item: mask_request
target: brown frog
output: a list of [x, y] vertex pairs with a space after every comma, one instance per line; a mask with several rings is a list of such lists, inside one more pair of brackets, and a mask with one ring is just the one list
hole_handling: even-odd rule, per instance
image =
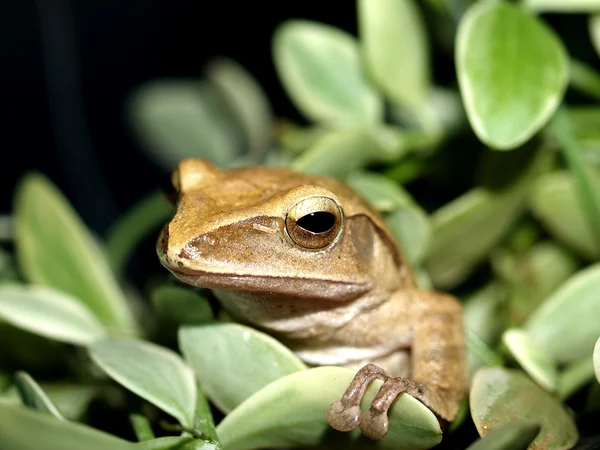
[[[380, 217], [349, 186], [330, 178], [304, 175], [284, 168], [253, 167], [223, 171], [203, 159], [183, 160], [171, 178], [178, 194], [176, 215], [163, 230], [156, 246], [160, 260], [177, 278], [190, 285], [212, 289], [222, 305], [233, 318], [271, 334], [287, 345], [309, 365], [337, 365], [360, 369], [341, 399], [330, 406], [326, 412], [328, 421], [336, 430], [349, 431], [359, 426], [364, 434], [373, 439], [382, 438], [388, 432], [387, 412], [395, 398], [405, 392], [419, 400], [434, 412], [442, 424], [454, 419], [466, 389], [467, 375], [461, 306], [451, 295], [419, 289], [409, 266]], [[368, 410], [361, 414], [359, 403], [368, 384], [377, 378], [385, 381]]]

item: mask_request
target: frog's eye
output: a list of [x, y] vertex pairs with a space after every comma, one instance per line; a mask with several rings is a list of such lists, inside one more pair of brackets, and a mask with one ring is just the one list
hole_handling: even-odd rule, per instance
[[341, 231], [343, 218], [342, 211], [338, 204], [332, 198], [319, 196], [304, 199], [295, 204], [288, 212], [286, 218], [286, 232], [295, 244], [308, 249], [321, 249], [326, 247], [332, 243], [337, 237]]
[[180, 187], [179, 178], [179, 170], [175, 168], [171, 173], [167, 180], [163, 181], [163, 191], [169, 201], [172, 205], [176, 205], [178, 200]]

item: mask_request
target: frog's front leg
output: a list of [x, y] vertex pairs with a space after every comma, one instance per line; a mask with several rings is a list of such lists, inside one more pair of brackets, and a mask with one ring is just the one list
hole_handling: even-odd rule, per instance
[[[387, 333], [393, 332], [393, 323], [412, 323], [414, 332], [411, 347], [411, 378], [394, 377], [375, 365], [369, 364], [359, 370], [341, 399], [333, 403], [327, 410], [327, 419], [332, 427], [341, 431], [349, 431], [359, 426], [365, 436], [378, 440], [386, 435], [388, 426], [387, 412], [395, 399], [403, 393], [407, 393], [424, 403], [438, 418], [441, 422], [448, 422], [454, 419], [466, 391], [467, 381], [466, 355], [464, 341], [461, 306], [454, 297], [442, 293], [417, 290], [403, 290], [395, 293], [385, 324], [381, 324], [382, 332]], [[373, 400], [370, 409], [361, 414], [359, 406], [365, 390], [374, 379], [382, 379], [384, 383]], [[374, 328], [378, 330], [378, 324], [373, 324]]]

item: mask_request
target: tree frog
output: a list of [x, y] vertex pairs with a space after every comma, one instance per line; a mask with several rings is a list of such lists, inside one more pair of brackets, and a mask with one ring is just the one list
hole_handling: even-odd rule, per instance
[[[257, 167], [222, 170], [202, 159], [187, 159], [173, 172], [172, 181], [178, 197], [176, 214], [160, 233], [156, 249], [162, 264], [180, 280], [194, 286], [212, 289], [225, 310], [235, 319], [269, 333], [288, 346], [310, 366], [339, 365], [357, 369], [356, 375], [343, 396], [326, 410], [326, 417], [332, 427], [341, 431], [350, 431], [358, 426], [367, 437], [380, 440], [388, 430], [387, 411], [397, 396], [407, 392], [433, 411], [443, 425], [454, 419], [466, 390], [467, 376], [461, 306], [455, 298], [447, 294], [419, 289], [401, 250], [377, 213], [346, 184], [331, 178], [305, 175], [285, 168]], [[360, 401], [367, 387], [375, 378], [385, 381], [368, 409], [361, 414]]]

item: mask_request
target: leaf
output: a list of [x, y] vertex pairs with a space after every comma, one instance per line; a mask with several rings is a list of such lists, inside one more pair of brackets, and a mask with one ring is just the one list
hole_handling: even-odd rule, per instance
[[15, 384], [22, 400], [23, 404], [34, 410], [49, 414], [59, 420], [65, 420], [62, 415], [54, 404], [37, 383], [27, 372], [20, 371], [15, 374]]
[[183, 324], [192, 324], [212, 320], [214, 317], [208, 300], [191, 289], [173, 285], [158, 286], [152, 291], [151, 300], [157, 316], [168, 321], [178, 325]]
[[0, 289], [0, 318], [17, 327], [42, 336], [62, 342], [78, 345], [87, 345], [106, 337], [107, 333], [104, 327], [81, 301], [69, 295], [58, 290], [39, 286], [19, 285], [2, 285]]
[[502, 338], [503, 341], [511, 353], [521, 366], [540, 386], [549, 391], [555, 391], [557, 387], [558, 377], [558, 370], [556, 364], [548, 354], [544, 352], [530, 336], [523, 330], [514, 328], [505, 331]]
[[400, 105], [405, 106], [418, 116], [423, 116], [430, 88], [429, 50], [424, 24], [416, 4], [411, 0], [398, 1], [394, 0], [360, 0], [358, 4], [359, 35], [363, 57], [371, 77], [385, 95]]
[[572, 58], [570, 61], [570, 87], [584, 94], [597, 100], [600, 99], [600, 74], [594, 67], [589, 65], [582, 61]]
[[[330, 404], [341, 397], [355, 374], [355, 370], [339, 367], [318, 367], [289, 375], [274, 382], [260, 390], [224, 418], [217, 428], [223, 447], [229, 450], [239, 450], [281, 447], [309, 447], [321, 443], [328, 449], [334, 443], [343, 443], [343, 448], [372, 448], [402, 450], [431, 448], [441, 442], [442, 434], [437, 420], [431, 411], [408, 394], [400, 396], [391, 409], [389, 415], [389, 430], [387, 436], [376, 442], [363, 437], [358, 429], [350, 433], [333, 432], [326, 420], [325, 411]], [[361, 403], [361, 411], [367, 409], [382, 383], [379, 379], [369, 386]]]
[[131, 450], [135, 448], [132, 443], [84, 425], [66, 421], [60, 421], [50, 415], [33, 411], [20, 406], [4, 405], [0, 403], [0, 449], [5, 450], [50, 450], [63, 450], [67, 449], [88, 450]]
[[163, 80], [147, 83], [136, 89], [129, 100], [127, 111], [133, 130], [151, 157], [166, 170], [172, 170], [181, 160], [193, 157], [201, 157], [219, 166], [224, 167], [241, 153], [241, 143], [235, 129], [234, 121], [223, 108], [213, 86], [206, 82], [194, 80], [179, 80], [173, 81]]
[[361, 70], [360, 61], [356, 39], [343, 31], [320, 23], [301, 20], [288, 20], [276, 29], [273, 41], [273, 57], [278, 75], [288, 94], [298, 109], [308, 118], [316, 122], [328, 122], [358, 125], [365, 123], [377, 123], [382, 119], [382, 102], [376, 91], [370, 86]]
[[233, 113], [239, 122], [245, 134], [248, 144], [249, 152], [255, 163], [259, 163], [270, 147], [271, 141], [271, 131], [273, 119], [269, 102], [259, 84], [243, 67], [233, 60], [229, 59], [218, 59], [211, 62], [207, 70], [207, 76], [217, 87], [228, 103]]
[[597, 12], [599, 7], [598, 0], [524, 0], [523, 5], [537, 12], [578, 13], [593, 12]]
[[169, 436], [136, 443], [131, 450], [217, 450], [221, 449], [217, 445], [198, 439], [191, 437], [181, 437]]
[[531, 448], [542, 448], [548, 450], [571, 449], [577, 441], [578, 437], [577, 428], [570, 415], [559, 401], [544, 391], [519, 371], [496, 367], [480, 368], [475, 375], [471, 386], [470, 397], [470, 405], [472, 417], [479, 434], [483, 436], [510, 423], [532, 421], [541, 424], [541, 430], [537, 437], [531, 444]]
[[525, 324], [525, 328], [531, 336], [544, 351], [552, 356], [559, 364], [566, 363], [587, 357], [592, 351], [597, 338], [600, 334], [600, 323], [597, 319], [600, 315], [600, 262], [589, 266], [572, 276], [551, 296], [538, 308]]
[[432, 233], [432, 227], [429, 218], [422, 208], [416, 205], [402, 207], [385, 217], [385, 221], [388, 227], [399, 243], [405, 256], [410, 263], [414, 266], [420, 265], [426, 254], [431, 241]]
[[153, 192], [137, 202], [111, 226], [106, 237], [106, 249], [108, 258], [117, 276], [122, 277], [127, 264], [133, 252], [142, 241], [161, 227], [174, 215], [174, 209], [162, 192]]
[[463, 320], [464, 326], [476, 335], [487, 345], [495, 345], [502, 332], [504, 327], [505, 305], [509, 292], [506, 284], [496, 280], [494, 280], [469, 295], [463, 302]]
[[179, 329], [179, 347], [185, 358], [193, 368], [205, 393], [222, 411], [228, 411], [233, 409], [250, 396], [268, 384], [288, 374], [307, 368], [289, 349], [273, 338], [257, 330], [239, 324], [213, 323], [197, 326], [184, 326]]
[[30, 173], [23, 178], [17, 187], [15, 199], [15, 241], [17, 258], [23, 275], [32, 283], [61, 290], [78, 299], [88, 307], [106, 328], [110, 334], [137, 334], [137, 325], [101, 248], [63, 196], [47, 178], [37, 173]]
[[563, 400], [567, 399], [573, 394], [590, 382], [590, 381], [594, 376], [594, 367], [592, 358], [591, 356], [584, 359], [570, 363], [567, 367], [563, 369], [559, 375], [558, 391], [557, 393], [560, 399]]
[[193, 372], [181, 359], [178, 354], [155, 344], [141, 340], [127, 339], [108, 339], [93, 344], [89, 349], [90, 356], [98, 366], [112, 378], [125, 387], [174, 417], [184, 426], [193, 426], [197, 394], [195, 377]]
[[[600, 13], [590, 15], [589, 20], [589, 30], [592, 43], [599, 57], [600, 55]], [[586, 0], [591, 2], [592, 0]], [[598, 2], [593, 2], [596, 3]]]
[[403, 187], [389, 178], [376, 172], [360, 171], [354, 171], [347, 176], [346, 183], [362, 196], [366, 200], [370, 203], [372, 207], [380, 212], [385, 213], [393, 212], [402, 207], [416, 204], [409, 193], [405, 191]]
[[600, 337], [596, 342], [593, 355], [594, 370], [595, 372], [596, 378], [600, 384]]
[[[534, 214], [553, 237], [570, 247], [580, 255], [591, 261], [597, 259], [600, 255], [600, 246], [595, 239], [591, 224], [587, 220], [572, 175], [565, 171], [557, 171], [542, 175], [533, 183], [531, 192], [530, 205]], [[591, 180], [596, 189], [600, 189], [600, 176], [596, 172]]]
[[492, 431], [483, 438], [481, 438], [469, 446], [466, 450], [527, 450], [530, 444], [537, 436], [541, 428], [539, 424], [535, 422], [524, 421], [517, 421], [505, 425]]
[[523, 144], [546, 124], [562, 100], [568, 81], [568, 63], [566, 50], [558, 37], [542, 21], [518, 6], [501, 1], [479, 2], [472, 6], [461, 20], [457, 34], [456, 61], [459, 84], [469, 121], [479, 139], [488, 145], [497, 149], [508, 150]]

